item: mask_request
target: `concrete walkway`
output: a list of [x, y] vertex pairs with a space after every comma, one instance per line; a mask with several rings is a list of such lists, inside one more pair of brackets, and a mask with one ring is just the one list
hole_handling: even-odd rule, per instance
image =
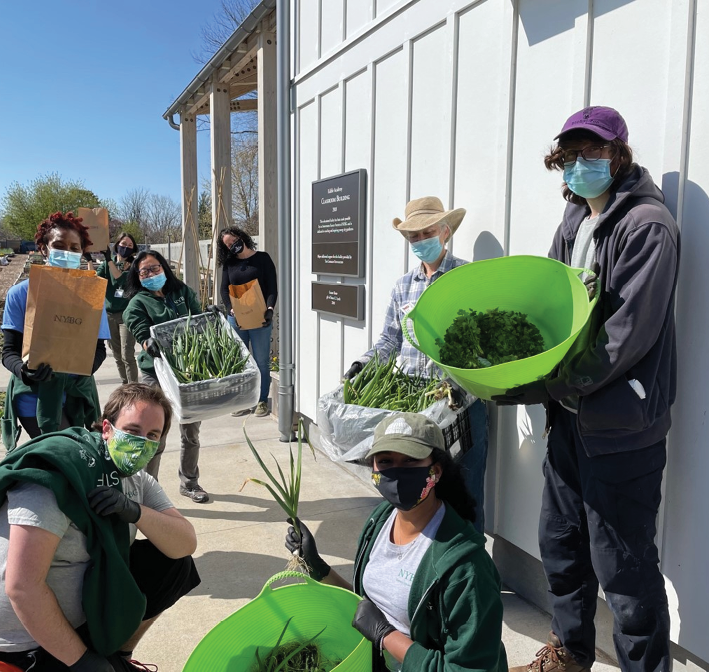
[[[278, 441], [277, 425], [272, 418], [226, 416], [201, 423], [200, 483], [210, 493], [211, 501], [203, 505], [195, 504], [178, 494], [179, 433], [172, 430], [161, 465], [160, 482], [176, 506], [195, 526], [198, 536], [198, 550], [194, 558], [203, 581], [198, 587], [159, 618], [135, 651], [135, 657], [142, 662], [158, 664], [160, 672], [180, 672], [194, 647], [210, 629], [258, 594], [268, 578], [285, 568], [289, 556], [283, 544], [287, 527], [284, 514], [263, 488], [251, 483], [239, 490], [247, 477], [263, 477], [250, 452], [243, 436], [243, 420], [250, 438], [263, 457], [272, 454], [284, 465], [289, 446]], [[351, 577], [357, 537], [368, 514], [381, 499], [375, 490], [316, 450], [316, 461], [307, 453], [304, 460], [300, 516], [316, 535], [320, 551], [328, 563], [344, 576]], [[543, 644], [549, 629], [550, 617], [508, 591], [503, 596], [505, 611], [503, 637], [510, 665], [527, 664]], [[120, 382], [111, 353], [96, 376], [102, 404]], [[594, 667], [595, 672], [610, 672], [618, 667], [598, 662]], [[0, 366], [0, 390], [6, 386], [10, 374]]]

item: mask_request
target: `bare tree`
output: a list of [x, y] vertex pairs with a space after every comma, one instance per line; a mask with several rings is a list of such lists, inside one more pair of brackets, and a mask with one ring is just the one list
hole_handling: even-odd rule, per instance
[[206, 63], [248, 16], [260, 0], [221, 0], [219, 9], [213, 16], [211, 22], [201, 28], [202, 45], [200, 51], [192, 54], [194, 60], [199, 63]]
[[256, 138], [247, 136], [232, 138], [231, 162], [232, 166], [232, 214], [235, 224], [243, 228], [251, 235], [258, 234], [259, 226], [258, 197], [258, 142]]
[[177, 240], [182, 238], [181, 223], [181, 207], [179, 203], [169, 196], [151, 194], [147, 200], [147, 219], [145, 225], [145, 235], [151, 243], [161, 243], [168, 242], [168, 237], [172, 240]]
[[117, 217], [125, 222], [133, 222], [139, 227], [144, 230], [147, 223], [150, 197], [150, 190], [140, 187], [128, 191], [121, 199], [117, 207]]

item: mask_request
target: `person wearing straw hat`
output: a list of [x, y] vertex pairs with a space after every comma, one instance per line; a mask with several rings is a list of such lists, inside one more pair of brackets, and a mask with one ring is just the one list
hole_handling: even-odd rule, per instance
[[548, 409], [549, 440], [544, 465], [545, 483], [539, 529], [540, 552], [548, 582], [553, 618], [548, 642], [530, 665], [512, 668], [513, 672], [589, 672], [595, 659], [594, 617], [599, 584], [614, 618], [614, 639], [620, 670], [669, 670], [671, 665], [668, 604], [655, 538], [672, 405], [675, 399], [677, 367], [675, 340], [674, 303], [679, 263], [680, 239], [676, 222], [664, 203], [664, 196], [646, 169], [634, 162], [625, 119], [613, 108], [596, 106], [583, 109], [568, 118], [545, 160], [546, 169], [564, 171], [563, 197], [568, 202], [549, 255], [567, 265], [593, 269], [598, 278], [598, 302], [584, 331], [555, 372], [546, 379], [510, 390], [496, 401], [502, 404], [545, 404]]
[[475, 506], [466, 487], [461, 467], [446, 450], [442, 430], [430, 419], [415, 413], [396, 413], [382, 420], [375, 428], [372, 447], [366, 457], [372, 469], [372, 483], [385, 500], [370, 515], [359, 538], [352, 585], [333, 570], [319, 554], [313, 533], [299, 520], [300, 537], [292, 525], [286, 535], [286, 549], [305, 560], [315, 581], [352, 590], [364, 598], [357, 606], [352, 625], [373, 643], [373, 672], [434, 672], [444, 670], [476, 670], [480, 672], [507, 672], [506, 650], [502, 642], [502, 606], [500, 577], [485, 547], [485, 538], [474, 526]]
[[[422, 262], [396, 281], [385, 316], [384, 326], [378, 341], [343, 374], [345, 378], [352, 379], [376, 353], [381, 361], [387, 361], [392, 357], [399, 357], [401, 370], [408, 375], [443, 378], [445, 374], [425, 355], [403, 338], [402, 321], [428, 287], [445, 273], [468, 262], [453, 255], [446, 246], [459, 227], [466, 213], [464, 208], [445, 210], [440, 198], [429, 196], [410, 201], [406, 206], [404, 221], [396, 217], [392, 223], [393, 228], [400, 232], [411, 246], [411, 251]], [[484, 528], [483, 500], [484, 496], [484, 478], [487, 455], [487, 412], [484, 404], [478, 400], [469, 407], [471, 431], [482, 428], [482, 435], [475, 441], [472, 449], [463, 456], [468, 472], [468, 486], [477, 504], [477, 529], [482, 532]]]

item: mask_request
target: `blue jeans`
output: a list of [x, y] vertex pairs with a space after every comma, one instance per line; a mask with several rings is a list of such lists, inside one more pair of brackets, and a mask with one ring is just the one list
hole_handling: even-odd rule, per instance
[[238, 328], [234, 317], [230, 315], [227, 320], [235, 330], [246, 346], [250, 348], [261, 375], [261, 385], [259, 402], [267, 402], [270, 388], [270, 361], [269, 363], [272, 325], [254, 329], [243, 330]]
[[464, 478], [468, 490], [476, 502], [476, 521], [474, 525], [479, 532], [484, 533], [484, 489], [486, 465], [488, 450], [488, 430], [487, 409], [484, 401], [476, 400], [468, 409], [472, 447], [459, 458], [464, 470]]

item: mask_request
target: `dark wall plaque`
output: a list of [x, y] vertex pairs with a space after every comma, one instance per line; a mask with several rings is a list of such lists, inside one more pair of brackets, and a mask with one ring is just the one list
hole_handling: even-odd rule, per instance
[[312, 273], [364, 278], [364, 238], [366, 227], [365, 213], [366, 203], [366, 170], [361, 169], [355, 171], [313, 182], [312, 187]]
[[349, 285], [333, 283], [324, 283], [312, 282], [312, 308], [317, 311], [358, 320], [364, 320], [364, 285]]

